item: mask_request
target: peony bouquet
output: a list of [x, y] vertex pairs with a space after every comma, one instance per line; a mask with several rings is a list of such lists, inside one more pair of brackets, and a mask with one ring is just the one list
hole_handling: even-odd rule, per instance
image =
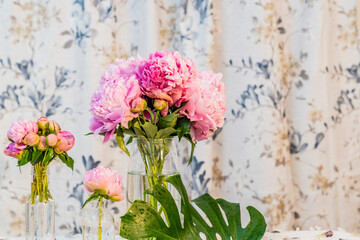
[[[171, 139], [177, 136], [180, 141], [183, 137], [191, 143], [191, 154], [189, 164], [192, 160], [195, 146], [198, 141], [208, 139], [218, 128], [223, 127], [226, 107], [225, 102], [224, 85], [222, 81], [222, 75], [211, 71], [199, 72], [196, 68], [192, 60], [183, 57], [177, 52], [162, 51], [153, 53], [146, 59], [141, 58], [124, 60], [116, 60], [115, 64], [111, 65], [101, 78], [100, 85], [92, 96], [90, 106], [92, 117], [90, 123], [90, 130], [95, 134], [103, 135], [105, 143], [115, 134], [118, 145], [126, 154], [130, 155], [126, 145], [132, 142], [134, 138], [144, 166], [142, 171], [136, 171], [136, 174], [141, 175], [143, 190], [158, 184], [166, 186], [164, 180], [167, 175], [164, 169], [166, 159], [171, 149]], [[141, 199], [149, 202], [159, 212], [163, 211], [158, 204], [158, 200], [151, 195], [148, 199], [144, 193]], [[125, 134], [130, 136], [126, 144], [124, 140]]]
[[146, 59], [141, 58], [125, 60], [117, 60], [103, 75], [100, 81], [100, 85], [93, 95], [90, 104], [92, 117], [89, 129], [96, 134], [103, 134], [105, 143], [115, 134], [119, 147], [129, 155], [124, 140], [124, 134], [130, 135], [130, 143], [133, 137], [152, 139], [161, 139], [178, 136], [179, 140], [183, 137], [189, 141], [192, 145], [190, 161], [191, 162], [194, 148], [197, 141], [208, 139], [218, 128], [223, 127], [226, 107], [225, 102], [224, 85], [222, 81], [222, 75], [211, 71], [199, 72], [196, 68], [192, 60], [184, 58], [177, 52], [162, 51], [153, 53]]
[[50, 121], [45, 117], [40, 117], [37, 122], [29, 121], [13, 122], [7, 134], [10, 143], [4, 151], [5, 154], [18, 159], [18, 166], [20, 167], [28, 163], [32, 165], [34, 170], [32, 187], [31, 199], [32, 205], [38, 196], [40, 202], [47, 202], [48, 198], [51, 197], [48, 187], [47, 170], [48, 165], [57, 157], [69, 167], [73, 169], [74, 160], [66, 153], [74, 146], [75, 138], [69, 131], [62, 131], [58, 123], [52, 120]]

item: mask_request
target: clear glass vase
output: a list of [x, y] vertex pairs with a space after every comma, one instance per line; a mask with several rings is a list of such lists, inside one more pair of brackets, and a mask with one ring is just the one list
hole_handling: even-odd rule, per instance
[[55, 240], [55, 203], [52, 199], [49, 189], [49, 170], [48, 165], [43, 166], [40, 162], [39, 164], [34, 165], [32, 169], [32, 176], [31, 193], [26, 203], [26, 220], [25, 218], [26, 226], [26, 240]]
[[107, 208], [107, 200], [101, 198], [98, 200], [94, 200], [85, 206], [82, 218], [82, 232], [83, 240], [115, 240], [115, 226], [114, 219], [111, 213]]
[[160, 184], [166, 187], [172, 195], [178, 205], [180, 210], [180, 195], [172, 185], [165, 182], [165, 178], [179, 173], [179, 160], [176, 147], [176, 140], [172, 138], [156, 139], [134, 138], [133, 145], [133, 151], [128, 169], [127, 184], [127, 207], [130, 207], [134, 200], [142, 200], [148, 202], [159, 212], [161, 207], [155, 198], [149, 195], [145, 194], [145, 190], [157, 184]]

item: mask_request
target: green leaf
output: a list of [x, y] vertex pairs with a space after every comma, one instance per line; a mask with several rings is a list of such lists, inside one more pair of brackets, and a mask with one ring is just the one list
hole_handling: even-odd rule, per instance
[[130, 129], [122, 128], [123, 133], [131, 136], [136, 136], [135, 132], [134, 131]]
[[147, 138], [154, 138], [157, 133], [158, 129], [159, 128], [155, 125], [149, 122], [145, 122], [144, 124], [141, 124], [142, 129], [145, 131]]
[[48, 150], [44, 153], [46, 154], [44, 159], [42, 163], [44, 164], [42, 165], [45, 165], [51, 161], [53, 159], [54, 155], [54, 149], [52, 148], [48, 148]]
[[101, 196], [96, 193], [93, 194], [89, 196], [89, 197], [82, 206], [81, 209], [85, 207], [85, 205], [89, 203], [91, 201], [96, 199], [100, 197]]
[[[134, 239], [154, 237], [157, 239], [178, 239], [182, 240], [193, 239], [201, 239], [200, 233], [203, 233], [207, 239], [214, 240], [219, 236], [224, 240], [260, 240], [265, 233], [266, 225], [264, 217], [254, 207], [247, 207], [250, 215], [250, 223], [243, 229], [241, 223], [240, 205], [236, 203], [232, 203], [222, 199], [214, 199], [208, 194], [203, 195], [193, 201], [207, 216], [211, 224], [211, 226], [204, 220], [202, 216], [192, 205], [189, 200], [186, 190], [179, 174], [164, 179], [165, 181], [173, 185], [180, 194], [182, 205], [181, 211], [184, 217], [184, 221], [182, 225], [180, 218], [179, 211], [175, 202], [169, 191], [162, 185], [158, 184], [144, 192], [153, 196], [161, 205], [167, 220], [166, 225], [160, 213], [155, 210], [149, 203], [143, 201], [135, 200], [125, 215], [121, 217], [121, 221], [120, 236], [130, 239]], [[221, 208], [224, 212], [226, 217], [226, 222], [222, 213]]]
[[29, 154], [30, 154], [32, 153], [28, 150], [30, 149], [25, 149], [23, 152], [22, 156], [20, 160], [18, 160], [18, 167], [26, 165], [29, 161], [30, 157], [29, 159]]
[[134, 123], [133, 128], [135, 133], [137, 137], [144, 137], [145, 139], [145, 132], [142, 130], [140, 125], [138, 121]]
[[85, 134], [85, 136], [94, 135], [94, 133], [92, 132], [88, 132], [90, 133]]
[[161, 129], [160, 129], [157, 133], [155, 137], [157, 139], [166, 138], [175, 133], [176, 133], [176, 130], [174, 128], [170, 127], [167, 128]]
[[74, 162], [73, 158], [72, 158], [66, 154], [67, 160], [66, 164], [72, 171], [73, 169]]
[[173, 113], [168, 115], [167, 115], [164, 117], [160, 117], [158, 122], [157, 125], [159, 129], [163, 129], [169, 127], [174, 127], [176, 125], [177, 119], [179, 115], [180, 114]]
[[127, 142], [126, 143], [127, 146], [129, 144], [132, 143], [133, 139], [133, 136], [130, 136]]
[[191, 146], [191, 151], [190, 158], [188, 163], [188, 167], [190, 165], [193, 159], [195, 147], [196, 147], [196, 142], [194, 143], [190, 135], [191, 134], [186, 134], [185, 133], [184, 138], [190, 142]]
[[122, 131], [120, 125], [117, 130], [117, 134], [116, 139], [118, 145], [120, 149], [124, 152], [129, 156], [130, 156], [130, 154], [128, 150], [125, 145], [124, 138], [124, 133]]
[[132, 239], [137, 239], [146, 238], [151, 236], [163, 240], [174, 240], [178, 239], [172, 233], [169, 229], [164, 222], [162, 218], [158, 213], [149, 203], [139, 200], [135, 200], [125, 215], [121, 217], [121, 221], [120, 234], [123, 238]]
[[42, 160], [44, 156], [43, 154], [44, 152], [38, 150], [34, 150], [32, 156], [31, 164], [34, 165], [38, 163]]
[[177, 121], [177, 125], [176, 130], [177, 128], [177, 133], [179, 140], [180, 141], [182, 137], [190, 132], [190, 119], [183, 117], [184, 118], [179, 118]]

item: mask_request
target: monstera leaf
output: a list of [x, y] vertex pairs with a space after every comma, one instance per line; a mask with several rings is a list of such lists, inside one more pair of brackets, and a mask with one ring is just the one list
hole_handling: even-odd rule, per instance
[[[167, 223], [164, 222], [163, 218], [149, 203], [138, 200], [134, 201], [126, 214], [121, 217], [121, 221], [120, 236], [129, 239], [136, 239], [154, 237], [158, 240], [173, 240], [178, 239], [182, 240], [197, 239], [202, 239], [199, 233], [203, 233], [207, 240], [216, 240], [219, 235], [221, 239], [244, 240], [260, 240], [265, 233], [266, 225], [264, 218], [261, 213], [251, 206], [247, 208], [250, 215], [250, 221], [246, 227], [242, 229], [240, 211], [240, 205], [236, 203], [231, 203], [223, 199], [214, 199], [209, 194], [205, 194], [192, 201], [205, 213], [211, 224], [211, 227], [190, 203], [187, 193], [181, 179], [180, 175], [175, 175], [167, 178], [165, 181], [173, 185], [181, 195], [181, 211], [184, 216], [184, 222], [182, 224], [178, 208], [173, 198], [168, 190], [164, 187], [160, 185], [156, 185], [145, 192], [151, 195], [162, 205]], [[226, 220], [224, 218], [221, 209], [225, 212]]]

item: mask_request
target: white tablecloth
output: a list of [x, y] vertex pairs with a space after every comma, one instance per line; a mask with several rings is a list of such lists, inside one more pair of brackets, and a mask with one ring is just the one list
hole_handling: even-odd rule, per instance
[[[58, 236], [57, 235], [56, 240], [82, 240], [82, 235], [76, 235], [74, 236], [67, 236], [69, 237], [62, 236]], [[24, 240], [25, 238], [8, 237], [0, 237], [0, 240]], [[115, 240], [122, 240], [124, 239], [119, 236], [115, 236]]]

